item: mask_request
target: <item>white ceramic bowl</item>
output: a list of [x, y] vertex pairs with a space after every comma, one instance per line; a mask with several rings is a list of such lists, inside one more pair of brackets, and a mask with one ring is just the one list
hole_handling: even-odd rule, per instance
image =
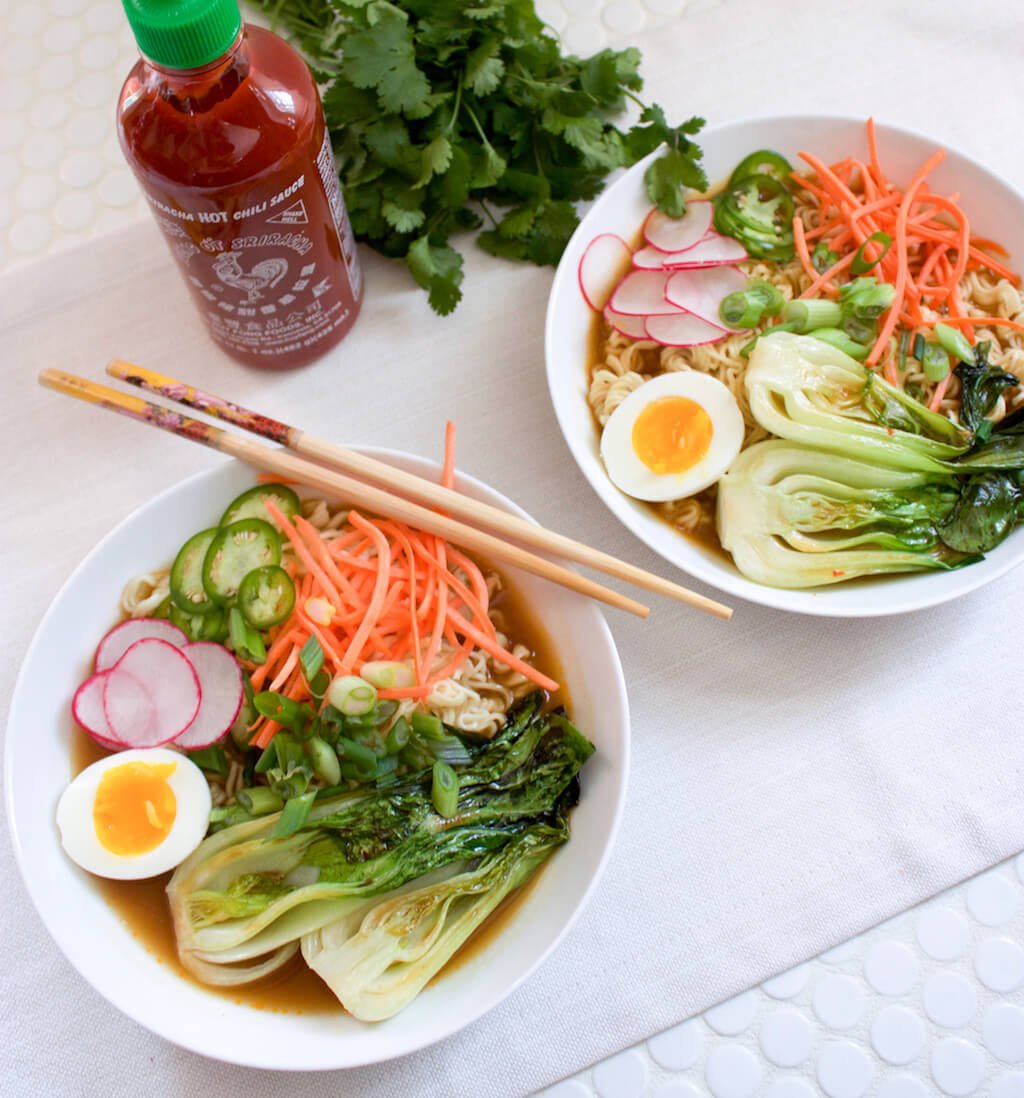
[[[383, 1024], [363, 1024], [344, 1014], [312, 1015], [270, 1013], [239, 1005], [177, 975], [145, 950], [102, 898], [95, 881], [63, 855], [54, 819], [58, 799], [70, 777], [71, 695], [88, 671], [97, 641], [115, 616], [121, 588], [129, 577], [170, 561], [187, 534], [214, 523], [228, 501], [255, 481], [253, 471], [232, 461], [183, 482], [130, 515], [93, 550], [64, 586], [41, 623], [23, 665], [10, 710], [5, 761], [6, 806], [18, 862], [30, 894], [51, 936], [83, 976], [117, 1008], [158, 1035], [209, 1057], [255, 1067], [290, 1070], [334, 1069], [371, 1063], [407, 1054], [452, 1034], [490, 1010], [529, 977], [568, 932], [598, 882], [610, 852], [623, 806], [628, 774], [629, 722], [623, 674], [611, 634], [596, 606], [583, 598], [512, 569], [506, 570], [552, 641], [562, 665], [575, 720], [598, 747], [583, 774], [583, 796], [572, 817], [572, 840], [556, 853], [511, 921], [495, 939], [429, 987], [403, 1012]], [[468, 494], [523, 515], [513, 503], [478, 481], [459, 475], [458, 486]], [[396, 452], [364, 450], [420, 475], [437, 477], [436, 464]]]
[[[788, 611], [836, 617], [876, 616], [920, 609], [953, 599], [996, 579], [1024, 560], [1024, 531], [1017, 531], [979, 563], [952, 573], [933, 572], [895, 576], [812, 590], [782, 590], [761, 585], [744, 578], [728, 559], [675, 532], [647, 506], [622, 494], [609, 480], [599, 457], [599, 437], [586, 400], [588, 338], [593, 314], [580, 293], [576, 274], [585, 246], [599, 233], [612, 232], [632, 241], [650, 205], [642, 181], [649, 158], [626, 172], [597, 200], [570, 241], [553, 281], [546, 321], [546, 364], [549, 388], [559, 425], [573, 456], [596, 493], [623, 524], [670, 563], [730, 595]], [[829, 164], [851, 154], [867, 155], [864, 121], [837, 117], [791, 116], [745, 121], [707, 130], [696, 138], [704, 151], [704, 164], [710, 181], [724, 179], [745, 155], [763, 147], [777, 150], [798, 165], [797, 151], [809, 150]], [[1011, 252], [1011, 262], [1024, 267], [1024, 195], [968, 157], [948, 149], [946, 159], [928, 180], [938, 193], [959, 191], [974, 234], [998, 239]], [[881, 162], [890, 178], [906, 184], [917, 167], [943, 142], [883, 124], [876, 124]]]

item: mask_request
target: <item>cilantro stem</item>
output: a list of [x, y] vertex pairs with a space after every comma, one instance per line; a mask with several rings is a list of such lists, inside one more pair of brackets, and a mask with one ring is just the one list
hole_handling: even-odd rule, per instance
[[494, 229], [498, 229], [498, 222], [489, 209], [486, 203], [483, 199], [477, 199], [478, 203], [485, 214], [490, 221]]
[[463, 73], [460, 72], [457, 85], [455, 101], [450, 119], [445, 132], [450, 134], [458, 115], [461, 104], [461, 99], [463, 88]]
[[471, 107], [467, 104], [465, 108], [483, 144], [489, 149], [493, 151], [493, 147], [488, 139]]
[[541, 153], [537, 139], [537, 131], [535, 126], [531, 133], [531, 141], [537, 173], [541, 178], [546, 180], [547, 178], [543, 165]]
[[629, 99], [643, 109], [647, 109], [647, 104], [629, 89], [623, 88], [622, 90], [625, 97]]

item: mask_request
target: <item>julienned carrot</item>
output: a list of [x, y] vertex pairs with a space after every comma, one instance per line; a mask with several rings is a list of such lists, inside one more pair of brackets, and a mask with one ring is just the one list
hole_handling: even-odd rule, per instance
[[455, 430], [455, 424], [451, 421], [447, 421], [445, 430], [444, 451], [444, 457], [441, 482], [443, 487], [453, 490], [454, 486]]
[[[939, 151], [925, 163], [904, 192], [886, 178], [879, 158], [873, 121], [867, 123], [868, 159], [865, 163], [849, 157], [828, 167], [810, 153], [799, 154], [816, 174], [811, 180], [793, 172], [792, 183], [806, 192], [817, 206], [817, 226], [805, 231], [800, 217], [794, 223], [795, 252], [811, 285], [800, 296], [837, 295], [834, 278], [848, 268], [870, 234], [884, 231], [893, 242], [874, 267], [875, 276], [894, 285], [897, 293], [867, 360], [872, 366], [883, 362], [887, 378], [896, 381], [892, 336], [898, 326], [917, 333], [938, 320], [963, 328], [969, 336], [989, 322], [1024, 331], [1024, 325], [1003, 319], [969, 316], [959, 288], [966, 271], [982, 267], [1018, 286], [1021, 278], [991, 255], [1007, 255], [999, 243], [970, 235], [969, 221], [959, 204], [959, 193], [940, 194], [929, 189], [926, 176], [944, 155]], [[820, 241], [839, 257], [830, 269], [820, 273], [814, 269], [807, 247], [808, 240]], [[948, 384], [937, 388], [932, 405], [943, 400]], [[939, 315], [926, 318], [923, 308], [926, 304]]]
[[[295, 561], [285, 560], [296, 585], [296, 604], [289, 618], [272, 632], [265, 661], [251, 670], [254, 689], [274, 689], [297, 701], [308, 701], [311, 697], [299, 656], [311, 636], [319, 641], [328, 670], [358, 673], [367, 660], [411, 661], [415, 682], [413, 686], [379, 691], [381, 698], [425, 699], [439, 682], [454, 675], [477, 647], [546, 689], [557, 689], [557, 684], [500, 646], [490, 615], [487, 583], [477, 564], [440, 538], [393, 520], [373, 520], [353, 510], [347, 516], [348, 528], [325, 536], [300, 515], [292, 521], [270, 502], [267, 508], [295, 553]], [[252, 743], [265, 748], [280, 726], [260, 716], [250, 727]], [[450, 424], [446, 432], [443, 480], [450, 486], [454, 479], [454, 429]]]
[[[315, 527], [299, 514], [295, 519], [295, 528], [339, 595], [353, 604], [355, 603], [355, 592], [349, 580], [340, 572], [331, 556], [327, 551], [324, 543]], [[335, 608], [340, 611], [344, 604], [340, 604]]]
[[268, 691], [278, 691], [288, 680], [297, 665], [299, 650], [293, 647], [281, 668], [267, 687]]
[[873, 118], [869, 117], [866, 125], [869, 156], [869, 166], [878, 188], [883, 190], [887, 187], [888, 182], [881, 168], [877, 147], [875, 128]]
[[364, 616], [343, 655], [342, 666], [347, 670], [354, 670], [370, 631], [374, 628], [382, 611], [390, 577], [390, 548], [384, 535], [374, 524], [367, 522], [357, 511], [353, 510], [349, 514], [348, 519], [351, 524], [364, 532], [375, 542], [376, 550], [377, 574]]
[[[915, 197], [927, 176], [945, 158], [945, 151], [940, 149], [935, 152], [916, 172], [899, 206], [896, 218], [895, 246], [897, 251], [897, 260], [895, 290], [895, 299], [884, 320], [877, 340], [866, 359], [868, 365], [876, 364], [894, 331], [902, 308], [909, 269], [906, 251], [906, 237], [907, 219]], [[890, 381], [895, 384], [895, 364], [892, 365]]]
[[928, 406], [931, 411], [938, 411], [939, 408], [952, 379], [953, 374], [947, 374], [937, 385]]
[[802, 219], [798, 214], [793, 219], [794, 244], [796, 253], [805, 272], [812, 281], [816, 279], [817, 273], [813, 265], [807, 246]]
[[834, 277], [851, 266], [856, 255], [856, 252], [850, 252], [816, 278], [814, 282], [799, 296], [803, 298], [812, 297], [823, 290], [831, 295], [838, 293], [831, 284]]
[[1024, 331], [1024, 324], [1008, 318], [977, 316], [963, 316], [961, 317], [943, 317], [941, 322], [954, 326], [961, 326], [965, 327], [974, 326], [985, 328], [995, 326], [1005, 326], [1017, 331]]
[[264, 499], [265, 508], [291, 543], [297, 555], [310, 573], [315, 577], [336, 610], [340, 609], [342, 604], [339, 594], [323, 572], [309, 550], [300, 534], [269, 496]]
[[264, 663], [253, 672], [250, 679], [252, 687], [256, 690], [260, 690], [268, 672], [277, 666], [281, 659], [296, 647], [297, 641], [301, 634], [293, 626], [289, 629], [283, 629], [272, 643], [267, 652], [267, 657]]
[[545, 689], [552, 690], [557, 689], [557, 684], [545, 676], [540, 675], [536, 670], [499, 646], [467, 619], [449, 609], [448, 618], [456, 634], [461, 633], [498, 661], [532, 679]]
[[409, 578], [408, 587], [408, 605], [407, 609], [409, 636], [409, 645], [412, 655], [416, 682], [422, 681], [422, 669], [419, 636], [419, 624], [417, 612], [417, 571], [415, 555], [409, 538], [398, 523], [388, 523], [387, 526], [401, 547], [406, 560]]
[[[968, 245], [968, 257], [979, 265], [986, 267], [994, 273], [1016, 285], [1020, 285], [1020, 276], [973, 245]], [[949, 241], [949, 228], [944, 231], [925, 224], [915, 227], [915, 234], [931, 241]]]

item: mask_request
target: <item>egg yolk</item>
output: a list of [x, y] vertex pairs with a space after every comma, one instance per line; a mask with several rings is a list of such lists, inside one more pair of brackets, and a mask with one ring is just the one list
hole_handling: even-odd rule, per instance
[[177, 767], [172, 763], [155, 764], [132, 762], [108, 769], [99, 782], [93, 806], [94, 827], [98, 839], [105, 848], [116, 855], [140, 855], [154, 849], [164, 841], [174, 823], [176, 812], [176, 798], [168, 780]]
[[655, 474], [664, 475], [684, 472], [698, 463], [708, 453], [713, 433], [713, 424], [707, 412], [701, 405], [686, 397], [670, 396], [652, 401], [637, 416], [632, 433], [632, 446], [639, 460]]

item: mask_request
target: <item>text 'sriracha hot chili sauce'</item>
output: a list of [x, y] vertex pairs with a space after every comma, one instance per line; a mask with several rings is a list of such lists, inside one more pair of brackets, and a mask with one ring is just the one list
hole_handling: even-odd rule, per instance
[[362, 280], [316, 85], [304, 61], [286, 42], [262, 28], [243, 26], [236, 0], [123, 0], [142, 57], [124, 83], [118, 107], [119, 136], [123, 150], [216, 342], [235, 358], [257, 366], [290, 367], [305, 364], [337, 343], [354, 323], [361, 302]]

